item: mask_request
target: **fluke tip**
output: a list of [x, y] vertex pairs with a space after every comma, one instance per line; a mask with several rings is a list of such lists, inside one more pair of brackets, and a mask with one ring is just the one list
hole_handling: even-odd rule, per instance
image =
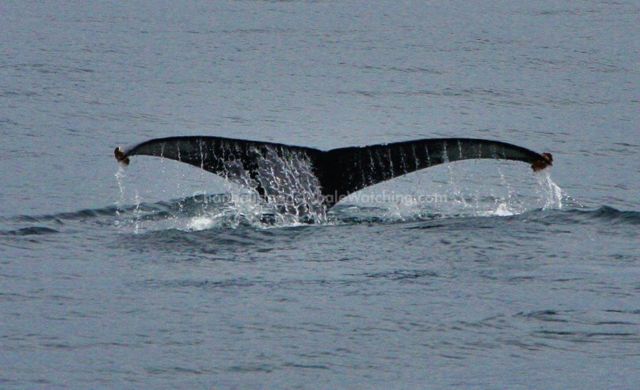
[[114, 153], [115, 157], [118, 162], [123, 164], [125, 165], [129, 165], [129, 159], [125, 154], [120, 147], [116, 147], [118, 148], [115, 148]]
[[531, 166], [535, 173], [544, 169], [549, 166], [553, 166], [553, 157], [550, 153], [546, 152], [541, 154], [542, 158], [534, 162]]

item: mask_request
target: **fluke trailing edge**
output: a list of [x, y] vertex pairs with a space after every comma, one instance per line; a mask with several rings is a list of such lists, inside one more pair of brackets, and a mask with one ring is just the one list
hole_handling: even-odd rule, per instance
[[303, 194], [322, 197], [324, 206], [330, 207], [346, 196], [363, 188], [418, 170], [444, 163], [469, 159], [505, 159], [529, 163], [535, 172], [553, 164], [550, 153], [540, 154], [519, 146], [502, 142], [478, 139], [458, 138], [424, 139], [359, 147], [350, 147], [323, 151], [311, 148], [274, 143], [205, 136], [187, 136], [152, 139], [126, 149], [115, 148], [115, 156], [118, 161], [128, 165], [130, 156], [139, 155], [157, 156], [190, 164], [226, 178], [232, 181], [252, 187], [263, 197]]

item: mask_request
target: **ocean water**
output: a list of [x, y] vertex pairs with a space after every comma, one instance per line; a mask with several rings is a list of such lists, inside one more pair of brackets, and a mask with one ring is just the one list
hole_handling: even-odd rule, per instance
[[[432, 2], [298, 1], [140, 2], [1, 2], [0, 9], [0, 388], [8, 388], [504, 388], [635, 388], [640, 380], [640, 132], [639, 3], [634, 1]], [[535, 174], [524, 164], [498, 161], [466, 161], [435, 167], [371, 187], [331, 209], [324, 223], [306, 224], [267, 214], [261, 205], [242, 196], [242, 189], [197, 168], [156, 158], [134, 157], [129, 168], [119, 167], [112, 155], [114, 147], [172, 135], [211, 135], [286, 143], [324, 149], [434, 137], [474, 137], [505, 141], [555, 155], [554, 168]]]

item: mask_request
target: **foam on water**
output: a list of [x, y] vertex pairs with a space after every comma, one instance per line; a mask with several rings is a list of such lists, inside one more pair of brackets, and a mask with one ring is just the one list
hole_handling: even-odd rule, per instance
[[216, 216], [211, 217], [207, 216], [200, 216], [191, 218], [186, 227], [191, 231], [196, 231], [207, 230], [213, 228], [216, 224]]

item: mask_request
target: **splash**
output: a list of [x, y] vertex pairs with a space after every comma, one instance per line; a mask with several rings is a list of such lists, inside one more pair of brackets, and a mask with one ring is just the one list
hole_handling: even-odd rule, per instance
[[142, 216], [140, 208], [141, 202], [141, 197], [140, 197], [137, 189], [136, 188], [134, 198], [135, 206], [133, 211], [134, 219], [134, 233], [139, 233], [141, 228], [141, 216]]
[[541, 200], [543, 201], [542, 210], [554, 209], [562, 209], [563, 205], [563, 198], [564, 194], [562, 189], [551, 179], [550, 169], [545, 169], [536, 174], [540, 191]]
[[488, 214], [488, 215], [499, 216], [511, 216], [519, 214], [518, 210], [513, 210], [508, 203], [499, 203], [496, 209], [489, 213]]
[[[339, 213], [333, 213], [329, 216], [323, 200], [320, 183], [314, 172], [313, 163], [305, 153], [277, 146], [250, 149], [252, 166], [243, 166], [248, 162], [238, 157], [241, 151], [231, 146], [206, 151], [200, 147], [199, 152], [201, 161], [205, 160], [205, 153], [220, 153], [223, 166], [219, 169], [224, 180], [223, 185], [226, 197], [210, 203], [207, 195], [202, 196], [202, 203], [185, 206], [186, 199], [177, 202], [177, 210], [173, 210], [164, 220], [148, 219], [142, 208], [143, 203], [137, 189], [133, 188], [135, 205], [129, 224], [135, 233], [151, 230], [168, 228], [191, 231], [205, 230], [220, 227], [236, 228], [245, 225], [262, 228], [294, 226], [311, 223], [318, 224], [332, 223], [340, 219]], [[382, 202], [360, 203], [370, 190], [354, 192], [355, 205], [368, 213], [373, 210], [382, 221], [404, 221], [437, 217], [486, 216], [508, 216], [517, 215], [542, 205], [542, 209], [557, 209], [563, 206], [563, 190], [551, 180], [549, 169], [535, 175], [538, 183], [535, 197], [521, 194], [522, 190], [528, 190], [507, 179], [499, 165], [493, 176], [484, 169], [481, 178], [455, 163], [448, 165], [442, 172], [447, 174], [445, 181], [430, 179], [422, 185], [418, 193], [410, 195], [394, 191], [400, 182], [394, 181], [390, 196], [383, 191]], [[425, 150], [426, 158], [438, 157], [447, 162], [463, 155], [461, 145], [445, 145], [442, 151]], [[368, 151], [369, 169], [384, 167], [389, 170], [388, 176], [393, 177], [394, 166], [381, 163], [383, 159], [392, 160], [392, 156]], [[115, 175], [120, 193], [116, 206], [121, 209], [125, 198], [125, 179], [124, 168], [120, 167]], [[417, 158], [414, 152], [397, 160], [401, 168], [406, 167], [408, 160]], [[425, 187], [433, 190], [429, 196], [423, 193]], [[176, 185], [179, 191], [181, 178], [176, 176]], [[368, 170], [363, 166], [362, 175], [366, 175]], [[377, 187], [374, 193], [379, 195], [381, 187]], [[165, 164], [162, 157], [160, 163]]]
[[195, 217], [191, 219], [187, 225], [188, 231], [198, 231], [207, 230], [212, 228], [216, 226], [216, 217], [212, 218], [205, 216], [198, 216], [200, 217]]
[[[127, 221], [135, 233], [162, 228], [172, 228], [189, 231], [211, 229], [219, 226], [235, 228], [241, 225], [249, 225], [262, 228], [271, 227], [294, 226], [302, 224], [327, 222], [327, 214], [318, 180], [313, 171], [312, 163], [304, 153], [274, 147], [253, 150], [258, 174], [250, 175], [251, 170], [244, 167], [241, 160], [235, 157], [233, 148], [223, 150], [224, 169], [222, 174], [225, 193], [224, 199], [218, 199], [209, 207], [209, 197], [205, 195], [201, 203], [186, 210], [184, 201], [177, 201], [177, 211], [163, 221], [147, 221], [145, 214], [141, 209], [142, 200], [135, 185], [129, 191], [133, 190], [135, 206], [131, 219]], [[116, 205], [119, 209], [124, 203], [126, 192], [124, 168], [120, 167], [115, 175], [121, 193]], [[180, 191], [181, 177], [176, 177], [177, 192]], [[164, 166], [164, 159], [160, 159], [160, 164]]]
[[[504, 167], [498, 166], [492, 174], [483, 169], [481, 178], [475, 173], [478, 167], [453, 163], [448, 165], [444, 171], [439, 172], [443, 178], [433, 177], [427, 182], [417, 179], [416, 183], [423, 183], [417, 194], [392, 196], [388, 202], [374, 204], [383, 210], [379, 215], [386, 221], [408, 221], [418, 219], [471, 217], [499, 217], [519, 215], [537, 209], [547, 210], [552, 209], [562, 209], [566, 200], [571, 198], [552, 180], [550, 170], [545, 170], [534, 175], [511, 178], [502, 171]], [[435, 191], [438, 196], [428, 196], [420, 195], [425, 187]], [[400, 183], [396, 182], [396, 188]]]
[[254, 154], [257, 174], [252, 176], [240, 160], [233, 157], [233, 150], [226, 150], [224, 171], [225, 189], [230, 195], [231, 217], [240, 222], [260, 225], [264, 224], [265, 215], [269, 215], [270, 225], [281, 226], [289, 226], [304, 223], [324, 223], [327, 219], [326, 208], [324, 204], [319, 182], [313, 171], [312, 163], [307, 155], [298, 152], [276, 147], [270, 147], [262, 149], [256, 148], [252, 150]]
[[265, 193], [267, 204], [271, 207], [283, 224], [294, 224], [298, 222], [308, 222], [321, 223], [326, 222], [326, 208], [323, 202], [320, 183], [313, 171], [312, 163], [307, 155], [298, 152], [285, 149], [277, 150], [273, 148], [268, 148], [264, 152], [259, 152], [257, 180]]
[[523, 203], [514, 187], [504, 174], [500, 166], [497, 170], [499, 176], [499, 180], [501, 188], [506, 191], [506, 195], [501, 197], [495, 197], [494, 202], [494, 208], [482, 214], [490, 217], [491, 216], [511, 216], [523, 213], [527, 210], [526, 204]]
[[[115, 176], [119, 191], [119, 196], [118, 201], [117, 199], [115, 203], [116, 209], [116, 216], [118, 217], [120, 215], [120, 211], [121, 207], [125, 204], [125, 191], [124, 180], [126, 175], [124, 165], [122, 164], [118, 164], [118, 169], [114, 175]], [[121, 223], [117, 218], [115, 224], [117, 226]]]

